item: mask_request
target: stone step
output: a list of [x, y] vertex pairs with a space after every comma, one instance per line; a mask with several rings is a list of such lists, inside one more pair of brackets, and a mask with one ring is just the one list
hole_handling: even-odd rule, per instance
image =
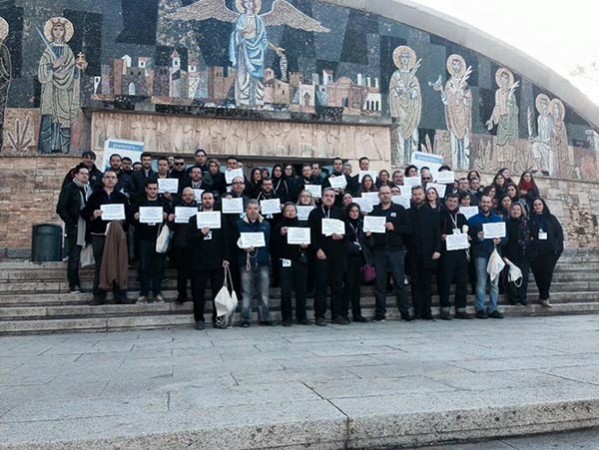
[[[192, 302], [187, 302], [181, 306], [174, 302], [176, 292], [165, 292], [167, 303], [133, 304], [114, 304], [111, 300], [109, 304], [102, 305], [80, 304], [60, 305], [56, 306], [50, 305], [27, 306], [21, 305], [7, 306], [0, 308], [0, 321], [13, 320], [23, 320], [46, 319], [108, 317], [123, 316], [134, 316], [164, 314], [192, 313]], [[557, 293], [552, 296], [551, 300], [554, 305], [563, 305], [599, 302], [599, 292], [584, 292]], [[365, 308], [374, 308], [375, 298], [371, 295], [367, 295], [361, 298], [361, 305]], [[274, 312], [280, 311], [280, 297], [271, 297], [270, 309]], [[387, 306], [390, 310], [395, 308], [395, 297], [387, 296]], [[434, 295], [432, 303], [435, 307], [439, 306], [439, 297]], [[468, 304], [472, 305], [475, 301], [474, 296], [468, 295]], [[505, 298], [501, 295], [500, 300], [501, 305], [509, 306]], [[313, 310], [313, 299], [308, 299], [308, 310]], [[211, 312], [211, 303], [207, 301], [206, 310]], [[137, 295], [130, 295], [131, 300]]]
[[[128, 316], [86, 317], [26, 320], [0, 320], [0, 335], [33, 334], [74, 332], [91, 332], [184, 327], [191, 327], [193, 323], [193, 317], [189, 310], [182, 308], [175, 312]], [[500, 311], [508, 317], [589, 314], [599, 314], [599, 302], [590, 302], [588, 303], [579, 303], [557, 304], [552, 308], [544, 308], [539, 305], [529, 305], [529, 307], [504, 305], [500, 306]], [[386, 320], [399, 320], [399, 313], [393, 306], [389, 304]], [[374, 307], [365, 307], [362, 314], [369, 318], [374, 316]], [[276, 323], [280, 323], [280, 311], [273, 311], [272, 316]], [[211, 322], [211, 316], [209, 312], [204, 316], [208, 327]], [[240, 315], [236, 313], [234, 322], [235, 327], [240, 324]], [[440, 311], [438, 307], [433, 307], [432, 312], [435, 317], [439, 316]], [[251, 323], [256, 324], [259, 316], [254, 312]], [[309, 310], [308, 317], [313, 320], [313, 313]], [[473, 314], [473, 308], [469, 306], [468, 311]]]

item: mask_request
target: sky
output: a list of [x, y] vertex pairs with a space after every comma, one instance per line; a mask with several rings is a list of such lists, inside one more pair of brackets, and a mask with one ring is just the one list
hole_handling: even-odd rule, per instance
[[599, 74], [595, 73], [594, 80], [583, 77], [572, 77], [569, 72], [577, 65], [588, 66], [594, 61], [599, 61], [599, 39], [597, 32], [599, 21], [599, 3], [588, 0], [549, 1], [537, 0], [505, 0], [494, 2], [486, 0], [414, 0], [414, 2], [430, 7], [468, 23], [498, 38], [532, 56], [567, 78], [589, 96], [595, 103], [599, 104]]

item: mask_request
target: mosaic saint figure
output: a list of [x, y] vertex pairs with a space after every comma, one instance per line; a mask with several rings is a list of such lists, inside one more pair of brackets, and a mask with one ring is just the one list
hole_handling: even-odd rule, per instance
[[9, 32], [9, 26], [4, 18], [0, 17], [0, 150], [2, 149], [3, 141], [3, 135], [5, 108], [6, 106], [11, 79], [12, 68], [10, 52], [5, 44], [5, 42]]
[[200, 0], [192, 4], [180, 8], [166, 17], [170, 19], [188, 21], [192, 20], [201, 21], [212, 19], [235, 24], [229, 42], [229, 59], [232, 66], [236, 71], [235, 92], [235, 99], [237, 107], [245, 107], [254, 108], [262, 106], [264, 102], [264, 91], [263, 80], [265, 73], [265, 59], [266, 53], [269, 48], [276, 52], [281, 58], [286, 60], [285, 51], [268, 40], [266, 27], [286, 25], [301, 30], [317, 32], [326, 32], [330, 31], [315, 20], [306, 15], [285, 0], [274, 0], [271, 11], [261, 14], [262, 0], [235, 0], [236, 12], [226, 7], [225, 0]]
[[515, 145], [515, 142], [518, 137], [518, 120], [519, 110], [515, 95], [515, 91], [519, 85], [519, 82], [515, 82], [513, 73], [505, 68], [500, 68], [496, 73], [495, 78], [496, 82], [499, 87], [495, 94], [495, 106], [491, 116], [486, 123], [487, 128], [490, 132], [496, 124], [497, 126], [497, 146]]
[[80, 103], [80, 84], [81, 72], [88, 66], [82, 54], [77, 59], [68, 44], [74, 33], [73, 25], [68, 19], [61, 17], [54, 17], [47, 21], [42, 32], [38, 29], [39, 36], [44, 40], [45, 49], [41, 57], [38, 70], [38, 79], [42, 86], [41, 97], [41, 120], [39, 148], [41, 153], [69, 153], [71, 142], [71, 128], [79, 113]]
[[459, 169], [468, 169], [470, 164], [470, 144], [469, 137], [472, 124], [472, 93], [467, 83], [473, 68], [467, 66], [463, 57], [452, 53], [447, 60], [447, 70], [451, 76], [443, 87], [441, 74], [435, 83], [428, 83], [441, 94], [441, 99], [445, 107], [445, 113], [447, 128], [450, 133], [452, 156], [452, 167]]
[[564, 122], [565, 116], [565, 107], [562, 101], [558, 99], [552, 99], [549, 106], [549, 113], [552, 119], [553, 125], [553, 129], [551, 139], [551, 144], [554, 154], [554, 174], [558, 174], [563, 177], [574, 175], [569, 173], [568, 172], [568, 166], [567, 162], [569, 161], [568, 148], [568, 139], [566, 127]]
[[[552, 140], [554, 129], [553, 119], [550, 114], [550, 100], [548, 96], [544, 94], [539, 94], [534, 102], [539, 115], [537, 119], [537, 137], [531, 137], [533, 157], [535, 161], [535, 170], [546, 175], [553, 175], [555, 172], [555, 162], [554, 150], [552, 147]], [[529, 133], [532, 134], [532, 117], [529, 112]]]
[[410, 163], [412, 152], [418, 150], [418, 127], [421, 119], [422, 105], [422, 100], [420, 84], [416, 74], [421, 62], [416, 56], [414, 50], [406, 46], [399, 46], [394, 50], [393, 61], [398, 69], [392, 75], [389, 87], [389, 105], [391, 116], [398, 119], [398, 151], [403, 159], [403, 164]]

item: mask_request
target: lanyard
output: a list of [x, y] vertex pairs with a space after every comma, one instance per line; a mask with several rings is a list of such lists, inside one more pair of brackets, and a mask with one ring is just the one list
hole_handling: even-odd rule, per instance
[[323, 210], [323, 214], [326, 218], [330, 218], [331, 209], [328, 209], [328, 211], [325, 211], [324, 205], [322, 208], [321, 206], [322, 212]]
[[457, 219], [457, 212], [455, 215], [455, 219], [454, 216], [449, 210], [448, 212], [449, 216], [454, 226], [453, 228], [456, 229], [458, 228]]

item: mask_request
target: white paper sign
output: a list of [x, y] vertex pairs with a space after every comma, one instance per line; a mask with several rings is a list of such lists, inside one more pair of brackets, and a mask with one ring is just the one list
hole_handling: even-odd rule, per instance
[[364, 198], [368, 200], [372, 206], [377, 206], [380, 202], [379, 196], [378, 192], [365, 192], [361, 194], [362, 198]]
[[347, 181], [346, 176], [342, 175], [340, 176], [330, 176], [328, 179], [330, 184], [333, 189], [345, 189], [347, 185]]
[[266, 200], [261, 200], [260, 203], [261, 207], [261, 211], [263, 215], [274, 214], [281, 214], [281, 208], [280, 199], [268, 199]]
[[467, 234], [450, 234], [446, 236], [446, 243], [447, 251], [453, 251], [467, 249], [470, 247]]
[[316, 207], [312, 206], [297, 206], [297, 211], [298, 219], [301, 221], [307, 221], [311, 212]]
[[121, 220], [125, 220], [125, 210], [123, 204], [107, 204], [99, 206], [102, 212], [101, 218], [104, 221]]
[[363, 213], [368, 213], [372, 212], [373, 208], [373, 206], [369, 199], [361, 197], [354, 197], [353, 199], [352, 197], [352, 202], [357, 204], [361, 207], [360, 208]]
[[375, 171], [360, 171], [359, 173], [358, 182], [361, 183], [362, 183], [363, 177], [369, 174], [372, 179], [375, 183], [377, 179], [377, 172]]
[[445, 197], [446, 189], [446, 185], [444, 184], [428, 183], [426, 187], [427, 192], [429, 190], [428, 189], [432, 188], [436, 189], [437, 192], [440, 199], [442, 199]]
[[193, 189], [195, 197], [197, 203], [201, 203], [202, 201], [202, 195], [205, 190], [203, 189]]
[[251, 247], [255, 248], [266, 247], [265, 237], [263, 232], [240, 232], [241, 242], [241, 248], [247, 249]]
[[416, 176], [418, 177], [405, 177], [404, 180], [404, 186], [410, 187], [410, 189], [415, 186], [421, 186], [422, 182], [421, 177]]
[[225, 171], [225, 175], [226, 183], [228, 184], [232, 184], [234, 179], [238, 177], [242, 177], [242, 179], [244, 175], [243, 173], [243, 169], [239, 168], [238, 169], [228, 170]]
[[345, 222], [337, 219], [332, 219], [322, 218], [322, 234], [328, 237], [334, 234], [345, 235]]
[[310, 184], [312, 185], [305, 185], [304, 188], [311, 193], [314, 198], [321, 198], [322, 192], [322, 186], [320, 185], [314, 185]]
[[416, 166], [419, 170], [423, 167], [428, 167], [434, 173], [438, 172], [439, 167], [444, 164], [444, 160], [443, 156], [433, 154], [429, 153], [419, 152], [413, 152], [411, 159], [411, 164]]
[[162, 207], [143, 207], [143, 206], [139, 208], [139, 222], [146, 224], [155, 224], [163, 222], [163, 212], [164, 212]]
[[166, 178], [164, 179], [160, 178], [159, 180], [158, 178], [159, 193], [177, 193], [178, 189], [179, 179], [175, 178]]
[[243, 198], [222, 198], [222, 212], [225, 214], [241, 214], [244, 212], [243, 203]]
[[386, 233], [385, 223], [386, 225], [386, 216], [364, 216], [364, 232], [381, 233]]
[[197, 228], [200, 229], [204, 228], [215, 229], [221, 229], [221, 212], [216, 212], [210, 211], [212, 212], [197, 212]]
[[440, 184], [453, 184], [455, 181], [455, 175], [453, 171], [442, 171], [437, 173], [435, 177], [435, 181]]
[[402, 196], [411, 197], [412, 193], [412, 186], [409, 186], [405, 185], [403, 186], [399, 186], [400, 192], [400, 193]]
[[411, 206], [411, 197], [409, 196], [400, 195], [398, 196], [393, 196], [392, 198], [392, 202], [399, 205], [403, 206], [405, 209], [409, 209]]
[[185, 224], [189, 223], [190, 218], [192, 218], [198, 211], [197, 207], [175, 207], [175, 223], [182, 224], [180, 223], [185, 223]]
[[304, 227], [289, 227], [287, 233], [287, 243], [290, 245], [307, 245], [311, 244], [311, 232], [310, 228]]
[[506, 229], [505, 222], [496, 222], [494, 223], [484, 223], [483, 226], [484, 239], [489, 239], [502, 238], [506, 237]]
[[478, 206], [471, 206], [469, 207], [461, 207], [459, 208], [459, 212], [464, 215], [467, 220], [479, 213], [479, 209]]

